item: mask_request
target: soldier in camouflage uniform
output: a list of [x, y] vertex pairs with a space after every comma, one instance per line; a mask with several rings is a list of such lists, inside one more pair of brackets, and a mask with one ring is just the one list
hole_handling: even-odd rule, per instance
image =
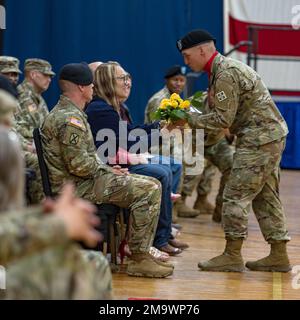
[[31, 168], [36, 172], [36, 179], [32, 180], [29, 185], [30, 191], [30, 196], [29, 203], [39, 203], [43, 198], [41, 178], [33, 141], [33, 128], [40, 128], [48, 112], [48, 108], [45, 101], [41, 95], [45, 91], [48, 89], [51, 79], [55, 74], [52, 70], [50, 63], [41, 59], [27, 59], [24, 64], [25, 80], [18, 86], [20, 110], [16, 114], [16, 128], [19, 134], [23, 136], [23, 140], [27, 145], [28, 154], [26, 152], [26, 165]]
[[1, 298], [16, 299], [108, 299], [111, 295], [111, 275], [108, 263], [101, 254], [93, 252], [83, 252], [73, 241], [82, 241], [88, 246], [92, 247], [101, 239], [100, 234], [93, 228], [99, 223], [99, 219], [93, 214], [95, 209], [90, 203], [74, 197], [74, 188], [70, 185], [65, 186], [60, 197], [55, 201], [47, 201], [43, 207], [23, 209], [23, 164], [20, 154], [20, 148], [18, 140], [4, 127], [0, 127], [0, 187], [2, 191], [0, 195], [0, 262], [7, 270], [7, 287], [4, 292], [0, 292]]
[[[5, 126], [8, 128], [18, 136], [22, 149], [22, 154], [26, 164], [26, 168], [32, 169], [35, 173], [35, 179], [29, 181], [28, 190], [27, 196], [28, 196], [27, 202], [33, 204], [39, 204], [44, 197], [43, 193], [41, 177], [37, 156], [34, 149], [29, 146], [27, 140], [23, 136], [19, 134], [18, 129], [19, 128], [16, 123], [14, 114], [18, 108], [19, 104], [17, 100], [13, 98], [10, 94], [4, 91], [0, 90], [0, 124]], [[0, 87], [1, 89], [2, 84], [1, 82]], [[9, 81], [5, 79], [7, 82]]]
[[128, 243], [132, 252], [127, 271], [130, 276], [165, 277], [173, 273], [173, 268], [155, 260], [149, 253], [157, 225], [161, 194], [160, 185], [157, 180], [142, 176], [126, 174], [122, 169], [112, 168], [101, 163], [100, 158], [97, 156], [92, 136], [86, 115], [83, 111], [85, 104], [92, 99], [93, 91], [93, 79], [92, 72], [86, 64], [70, 64], [63, 67], [60, 73], [60, 86], [63, 92], [58, 103], [46, 118], [42, 128], [42, 140], [52, 188], [54, 193], [58, 193], [64, 181], [69, 180], [75, 182], [77, 195], [98, 204], [109, 203], [131, 210], [132, 221], [131, 228], [131, 237]]
[[[197, 209], [202, 213], [212, 214], [213, 221], [217, 222], [221, 222], [223, 198], [223, 193], [225, 185], [226, 184], [232, 167], [234, 148], [231, 144], [231, 140], [232, 138], [229, 130], [219, 129], [205, 131], [204, 150], [204, 155], [206, 162], [204, 170], [196, 188], [197, 188], [197, 198], [193, 207]], [[221, 178], [218, 193], [216, 199], [216, 204], [215, 208], [208, 202], [207, 198], [208, 194], [211, 190], [212, 180], [215, 173], [215, 168], [217, 167], [221, 173]], [[207, 92], [205, 92], [201, 97], [197, 98], [197, 101], [203, 114], [209, 114], [211, 110], [208, 103], [208, 97]]]
[[[185, 67], [182, 67], [178, 65], [173, 65], [175, 66], [170, 67], [165, 74], [165, 86], [159, 91], [152, 96], [149, 100], [145, 109], [145, 123], [150, 123], [153, 121], [151, 116], [153, 112], [155, 112], [159, 106], [162, 99], [166, 99], [170, 98], [171, 94], [174, 93], [180, 94], [182, 93], [186, 83]], [[190, 194], [183, 192], [186, 190], [185, 187], [187, 182], [193, 179], [193, 188], [195, 183], [194, 181], [199, 177], [195, 176], [187, 176], [183, 173], [185, 173], [187, 164], [183, 163], [183, 172], [180, 185], [177, 191], [182, 194], [182, 198], [176, 201], [173, 208], [173, 222], [176, 222], [177, 214], [181, 217], [196, 217], [200, 213], [199, 211], [188, 207], [185, 202], [186, 198]], [[170, 152], [176, 159], [176, 154], [177, 150], [174, 150], [174, 141], [171, 140], [170, 147], [171, 148]], [[154, 153], [159, 153], [158, 150], [150, 150]], [[178, 140], [175, 144], [179, 146]], [[188, 181], [184, 180], [187, 178]], [[172, 137], [175, 139], [177, 137]]]
[[223, 199], [222, 219], [227, 243], [223, 254], [212, 259], [198, 264], [199, 268], [203, 270], [220, 271], [242, 271], [244, 267], [241, 251], [242, 243], [246, 239], [248, 218], [251, 205], [258, 221], [265, 240], [272, 246], [269, 256], [253, 262], [247, 262], [246, 266], [252, 270], [287, 272], [291, 269], [286, 249], [286, 242], [290, 240], [286, 225], [286, 219], [279, 196], [279, 167], [282, 153], [285, 146], [285, 139], [288, 132], [287, 126], [271, 97], [268, 90], [258, 74], [251, 68], [239, 61], [224, 57], [216, 51], [214, 38], [206, 30], [194, 30], [177, 42], [177, 47], [182, 54], [186, 63], [195, 71], [205, 70], [209, 76], [209, 105], [211, 113], [203, 115], [193, 115], [190, 120], [190, 124], [194, 127], [214, 130], [222, 128], [229, 128], [230, 132], [236, 135], [236, 151], [234, 155], [233, 166], [224, 190]]
[[[44, 215], [42, 208], [29, 208], [25, 210], [0, 215], [0, 265], [7, 267], [7, 287], [5, 293], [5, 299], [111, 299], [112, 280], [109, 263], [101, 253], [88, 250], [80, 250], [79, 246], [70, 241], [66, 228], [71, 224], [86, 223], [82, 218], [79, 222], [74, 209], [68, 211], [69, 219], [62, 219], [65, 215], [55, 213]], [[85, 240], [82, 236], [78, 236], [73, 239]]]
[[197, 198], [194, 204], [194, 208], [200, 211], [201, 214], [213, 214], [214, 210], [215, 210], [215, 206], [211, 204], [208, 200], [208, 196], [212, 189], [212, 183], [217, 171], [217, 167], [205, 158], [205, 162], [203, 171], [196, 181], [193, 178], [190, 185], [188, 180], [184, 182], [186, 183], [185, 187], [189, 189], [189, 192], [193, 192], [194, 188], [196, 188]]
[[41, 95], [41, 93], [47, 90], [51, 82], [51, 78], [55, 75], [49, 62], [41, 59], [27, 59], [24, 65], [25, 79], [18, 87], [19, 96], [18, 99], [20, 104], [21, 112], [16, 115], [17, 122], [19, 123], [20, 128], [19, 133], [27, 140], [29, 144], [33, 144], [33, 128], [40, 128], [48, 112], [48, 108], [45, 101]]
[[19, 59], [9, 56], [0, 56], [0, 74], [6, 76], [15, 87], [17, 86], [19, 79], [19, 75], [22, 73], [20, 69], [19, 68]]

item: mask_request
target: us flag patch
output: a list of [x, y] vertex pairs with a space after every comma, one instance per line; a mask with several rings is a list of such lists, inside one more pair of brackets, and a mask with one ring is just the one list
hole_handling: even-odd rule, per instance
[[71, 124], [75, 126], [75, 127], [84, 128], [84, 125], [80, 119], [73, 117], [72, 116], [69, 120], [69, 124]]

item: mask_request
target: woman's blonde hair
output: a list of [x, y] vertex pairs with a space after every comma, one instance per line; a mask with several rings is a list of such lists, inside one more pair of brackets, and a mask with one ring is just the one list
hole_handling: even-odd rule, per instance
[[17, 210], [22, 208], [24, 204], [24, 167], [23, 160], [21, 154], [21, 150], [18, 139], [17, 135], [13, 132], [8, 130], [4, 127], [0, 125], [0, 212], [4, 211]]
[[110, 62], [100, 64], [95, 71], [94, 82], [94, 91], [96, 95], [106, 101], [110, 105], [119, 113], [120, 108], [118, 99], [116, 93], [115, 87], [116, 83], [115, 78], [116, 69], [120, 64], [114, 61], [108, 61]]

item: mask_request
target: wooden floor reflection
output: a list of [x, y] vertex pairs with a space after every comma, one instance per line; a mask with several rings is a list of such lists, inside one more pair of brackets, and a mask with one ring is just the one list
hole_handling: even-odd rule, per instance
[[[288, 250], [292, 266], [299, 265], [298, 275], [292, 272], [284, 274], [276, 273], [253, 272], [248, 270], [242, 273], [203, 272], [198, 270], [197, 265], [199, 261], [208, 259], [222, 252], [224, 248], [224, 238], [221, 226], [211, 221], [211, 216], [203, 215], [193, 219], [180, 219], [180, 224], [184, 227], [179, 238], [189, 243], [190, 247], [179, 256], [171, 258], [175, 266], [174, 276], [164, 279], [151, 279], [130, 277], [123, 273], [113, 274], [113, 281], [114, 295], [116, 299], [140, 298], [173, 299], [181, 300], [186, 299], [198, 300], [217, 299], [257, 299], [261, 300], [284, 299], [300, 299], [300, 288], [296, 289], [300, 284], [300, 213], [299, 209], [300, 183], [300, 171], [283, 170], [281, 176], [281, 196], [288, 220], [288, 225], [292, 241], [288, 243]], [[264, 241], [253, 213], [251, 213], [249, 221], [249, 236], [243, 247], [244, 261], [261, 258], [269, 253], [269, 245]], [[217, 189], [217, 182], [209, 199], [213, 200]], [[189, 197], [188, 202], [192, 205], [194, 199]]]

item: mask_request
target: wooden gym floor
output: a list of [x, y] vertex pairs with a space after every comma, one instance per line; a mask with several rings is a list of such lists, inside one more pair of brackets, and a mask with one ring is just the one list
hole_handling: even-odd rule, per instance
[[[287, 215], [289, 232], [293, 240], [288, 243], [288, 253], [293, 266], [299, 265], [297, 273], [290, 272], [285, 274], [277, 273], [254, 272], [248, 270], [242, 273], [208, 272], [199, 271], [197, 265], [200, 260], [206, 260], [222, 253], [224, 246], [224, 236], [220, 225], [211, 221], [211, 216], [202, 215], [194, 219], [180, 218], [179, 223], [184, 227], [179, 238], [189, 243], [190, 247], [177, 257], [173, 257], [169, 260], [175, 265], [174, 275], [166, 279], [151, 279], [130, 277], [123, 273], [113, 274], [113, 280], [114, 298], [124, 300], [131, 298], [144, 298], [186, 300], [205, 300], [250, 299], [263, 300], [300, 299], [300, 214], [299, 210], [300, 182], [300, 171], [282, 170], [280, 188], [282, 201]], [[259, 259], [269, 253], [269, 246], [263, 239], [257, 222], [252, 212], [249, 221], [249, 236], [243, 247], [243, 257], [245, 261]], [[213, 201], [218, 186], [216, 182], [209, 200]], [[191, 206], [193, 203], [194, 197], [188, 199]]]

